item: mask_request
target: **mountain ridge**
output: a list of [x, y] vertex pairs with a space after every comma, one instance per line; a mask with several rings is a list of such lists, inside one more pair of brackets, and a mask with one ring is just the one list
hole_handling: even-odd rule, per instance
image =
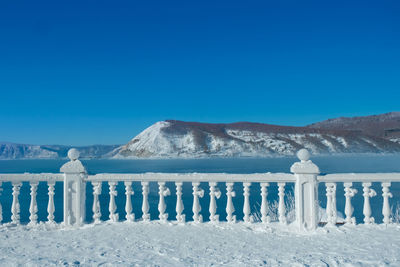
[[[81, 158], [188, 158], [211, 157], [261, 157], [293, 155], [298, 149], [307, 148], [314, 154], [369, 153], [400, 153], [400, 112], [391, 112], [383, 114], [369, 116], [347, 117], [334, 118], [304, 126], [285, 126], [252, 122], [215, 123], [188, 122], [177, 120], [168, 120], [157, 122], [140, 133], [124, 145], [97, 145], [76, 147], [81, 153]], [[56, 145], [35, 145], [19, 144], [8, 142], [0, 142], [0, 159], [55, 158], [65, 158], [68, 150], [74, 146]]]
[[[154, 124], [138, 135], [125, 145], [121, 147], [114, 157], [121, 158], [131, 157], [136, 158], [163, 158], [168, 157], [181, 158], [211, 157], [254, 156], [259, 157], [281, 155], [293, 155], [299, 148], [306, 148], [315, 154], [348, 153], [400, 153], [400, 144], [397, 139], [385, 138], [380, 132], [368, 131], [368, 127], [361, 128], [335, 127], [324, 123], [307, 126], [284, 126], [268, 124], [246, 122], [228, 123], [209, 123], [189, 122], [174, 120], [166, 120]], [[397, 113], [388, 113], [374, 116], [373, 118], [388, 117], [396, 121], [388, 123], [385, 120], [383, 125], [397, 126]], [[375, 122], [374, 127], [378, 127]]]

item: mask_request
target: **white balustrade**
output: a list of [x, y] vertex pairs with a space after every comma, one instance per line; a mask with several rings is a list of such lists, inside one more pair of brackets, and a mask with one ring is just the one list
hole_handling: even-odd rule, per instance
[[337, 220], [337, 216], [336, 197], [336, 183], [326, 183], [326, 190], [327, 204], [326, 208], [327, 220], [327, 224], [328, 226], [332, 226], [336, 225]]
[[233, 203], [232, 198], [236, 196], [236, 194], [234, 190], [233, 192], [233, 187], [234, 183], [231, 183], [227, 182], [226, 184], [227, 194], [226, 192], [227, 198], [227, 203], [226, 210], [227, 216], [226, 218], [229, 223], [233, 223], [236, 222], [236, 215], [234, 215], [232, 214], [236, 211], [235, 210]]
[[11, 219], [13, 224], [19, 224], [20, 220], [20, 206], [18, 197], [20, 193], [20, 188], [22, 184], [23, 183], [17, 182], [13, 182], [12, 185], [13, 185], [12, 190], [12, 195], [13, 197], [11, 209], [12, 214]]
[[268, 193], [267, 189], [269, 185], [269, 183], [260, 183], [261, 191], [261, 199], [262, 197], [260, 211], [261, 215], [261, 219], [262, 223], [270, 223], [270, 216], [268, 216], [268, 206], [267, 197]]
[[284, 200], [285, 192], [285, 183], [278, 183], [278, 197], [279, 195], [278, 209], [279, 221], [281, 224], [285, 224], [287, 223], [286, 216], [286, 209]]
[[131, 197], [134, 193], [132, 190], [132, 182], [126, 182], [124, 183], [125, 187], [125, 191], [126, 199], [125, 210], [126, 214], [125, 219], [129, 222], [133, 222], [135, 219], [135, 215], [136, 214], [132, 213], [132, 204]]
[[102, 187], [102, 183], [100, 182], [92, 182], [93, 188], [93, 204], [92, 208], [93, 214], [93, 219], [95, 224], [100, 223], [101, 214], [99, 197], [101, 194]]
[[148, 198], [149, 190], [149, 182], [142, 181], [141, 183], [142, 187], [142, 193], [143, 197], [142, 204], [142, 220], [146, 222], [149, 221], [150, 221], [149, 206]]
[[203, 221], [203, 219], [202, 215], [199, 214], [201, 210], [201, 206], [199, 200], [200, 197], [201, 199], [204, 195], [204, 190], [199, 188], [200, 183], [198, 182], [194, 182], [192, 183], [193, 191], [193, 205], [192, 209], [193, 213], [193, 220], [198, 223]]
[[48, 195], [49, 197], [47, 209], [48, 214], [47, 219], [48, 219], [48, 223], [53, 224], [54, 222], [54, 217], [55, 207], [54, 203], [55, 187], [55, 183], [54, 181], [50, 181], [46, 184], [48, 184]]
[[182, 198], [182, 187], [183, 183], [181, 182], [177, 182], [175, 183], [176, 187], [176, 194], [177, 198], [176, 205], [176, 219], [178, 223], [184, 223], [185, 221], [185, 215], [183, 214], [182, 213], [184, 209], [184, 206]]
[[219, 215], [216, 214], [217, 210], [216, 198], [217, 199], [219, 199], [221, 196], [221, 191], [215, 186], [217, 186], [217, 182], [209, 182], [210, 191], [209, 196], [210, 194], [210, 201], [209, 210], [210, 214], [209, 218], [211, 222], [218, 222], [219, 220]]
[[[226, 183], [226, 194], [227, 198], [226, 209], [227, 216], [226, 220], [230, 223], [236, 222], [235, 207], [233, 199], [236, 195], [234, 189], [234, 184], [243, 185], [243, 222], [247, 223], [254, 223], [249, 202], [253, 201], [250, 194], [250, 188], [253, 183], [260, 183], [261, 203], [260, 207], [261, 223], [270, 223], [270, 212], [268, 200], [268, 188], [271, 182], [278, 184], [278, 206], [277, 210], [279, 222], [283, 224], [287, 224], [285, 198], [285, 187], [287, 183], [295, 183], [296, 221], [302, 230], [314, 230], [318, 224], [317, 218], [318, 204], [318, 183], [325, 183], [327, 201], [326, 205], [327, 219], [327, 225], [334, 226], [338, 220], [338, 208], [344, 208], [346, 224], [356, 224], [353, 214], [354, 208], [351, 200], [358, 191], [352, 187], [354, 183], [362, 183], [363, 189], [363, 212], [365, 225], [376, 222], [372, 216], [371, 199], [377, 193], [371, 188], [372, 182], [379, 182], [382, 188], [382, 206], [383, 224], [391, 223], [391, 215], [390, 200], [393, 196], [389, 189], [393, 182], [400, 182], [400, 173], [350, 173], [319, 175], [319, 168], [309, 160], [309, 153], [302, 149], [298, 154], [300, 161], [292, 165], [291, 173], [232, 174], [216, 173], [154, 173], [132, 174], [109, 173], [88, 175], [83, 165], [78, 159], [79, 153], [73, 151], [68, 153], [70, 160], [61, 169], [62, 173], [20, 174], [0, 174], [0, 193], [5, 182], [12, 182], [11, 224], [20, 224], [20, 207], [19, 198], [22, 182], [29, 182], [30, 186], [29, 225], [34, 226], [38, 221], [38, 201], [42, 200], [38, 195], [39, 182], [47, 182], [48, 188], [47, 219], [49, 223], [54, 223], [55, 203], [55, 182], [63, 182], [64, 191], [63, 198], [64, 225], [81, 225], [85, 216], [86, 183], [90, 182], [93, 186], [93, 223], [99, 223], [101, 219], [101, 213], [100, 198], [103, 182], [108, 183], [110, 199], [108, 204], [109, 216], [110, 221], [115, 222], [119, 220], [117, 209], [117, 184], [123, 181], [125, 188], [125, 220], [129, 222], [135, 222], [132, 198], [133, 193], [132, 182], [141, 182], [143, 199], [142, 204], [142, 221], [150, 221], [149, 188], [149, 183], [158, 183], [158, 193], [159, 197], [158, 208], [160, 222], [166, 222], [168, 218], [167, 207], [165, 197], [171, 194], [166, 185], [167, 181], [175, 183], [176, 189], [176, 223], [185, 223], [183, 185], [189, 182], [192, 186], [193, 204], [192, 209], [194, 222], [201, 223], [203, 219], [201, 212], [200, 198], [204, 197], [204, 190], [200, 188], [200, 182], [207, 182], [209, 186], [209, 218], [211, 222], [218, 222], [217, 201], [222, 194], [217, 187], [218, 183]], [[345, 207], [337, 207], [336, 191], [338, 183], [344, 184]], [[2, 207], [0, 203], [0, 222], [3, 221]], [[343, 198], [342, 192], [338, 195]]]
[[165, 182], [158, 182], [159, 188], [159, 202], [158, 206], [159, 216], [160, 221], [165, 222], [167, 221], [168, 217], [168, 213], [165, 213], [166, 208], [165, 199], [164, 199], [165, 197], [170, 195], [170, 191], [169, 189], [165, 187]]
[[391, 221], [390, 217], [391, 213], [391, 210], [389, 204], [389, 198], [391, 198], [394, 196], [390, 193], [389, 188], [391, 185], [391, 183], [389, 182], [384, 182], [386, 183], [382, 183], [382, 192], [383, 200], [382, 215], [384, 216], [383, 221], [384, 224], [389, 224]]
[[371, 189], [370, 186], [373, 185], [369, 182], [365, 183], [362, 183], [363, 189], [364, 203], [363, 210], [364, 218], [364, 222], [365, 224], [369, 224], [374, 223], [374, 218], [370, 216], [372, 214], [370, 202], [370, 198], [376, 196], [376, 194], [375, 190]]
[[250, 189], [251, 183], [249, 182], [245, 182], [247, 183], [243, 183], [243, 187], [244, 191], [243, 193], [244, 199], [244, 204], [243, 209], [244, 219], [243, 219], [245, 223], [249, 223], [253, 221], [253, 219], [250, 215], [250, 199], [249, 201], [250, 193]]
[[344, 183], [344, 189], [345, 193], [344, 195], [346, 199], [345, 206], [345, 213], [346, 217], [345, 220], [346, 224], [350, 224], [354, 225], [356, 224], [356, 220], [354, 216], [353, 218], [352, 216], [354, 209], [351, 202], [351, 198], [355, 196], [355, 195], [358, 191], [355, 189], [351, 188], [353, 183], [349, 182], [348, 183]]
[[109, 182], [109, 193], [110, 197], [109, 204], [109, 217], [110, 221], [115, 222], [117, 222], [119, 218], [119, 214], [116, 213], [116, 211], [117, 207], [115, 202], [115, 198], [117, 195], [116, 187], [117, 183], [118, 182]]
[[37, 220], [38, 218], [37, 214], [38, 210], [36, 198], [37, 192], [38, 182], [31, 182], [30, 185], [31, 188], [29, 189], [31, 190], [30, 194], [31, 198], [29, 211], [30, 213], [29, 219], [30, 219], [29, 225], [33, 225], [37, 224]]

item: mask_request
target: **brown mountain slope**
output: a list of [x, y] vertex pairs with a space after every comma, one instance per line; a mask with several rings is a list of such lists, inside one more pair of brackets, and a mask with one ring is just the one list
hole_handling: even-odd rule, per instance
[[349, 130], [359, 132], [368, 135], [380, 137], [387, 139], [400, 138], [400, 112], [391, 112], [383, 114], [370, 116], [354, 117], [343, 117], [332, 119], [327, 120], [309, 125], [308, 127], [316, 129], [335, 130]]

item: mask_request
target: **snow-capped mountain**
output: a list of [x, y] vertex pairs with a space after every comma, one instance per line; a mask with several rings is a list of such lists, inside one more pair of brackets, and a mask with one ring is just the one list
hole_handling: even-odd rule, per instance
[[[73, 146], [51, 145], [36, 145], [18, 144], [7, 142], [0, 142], [0, 159], [46, 159], [65, 158], [69, 149]], [[119, 146], [117, 145], [94, 145], [92, 146], [76, 147], [80, 152], [82, 158], [100, 158], [102, 157]]]
[[366, 134], [359, 130], [355, 131], [330, 128], [326, 130], [322, 127], [294, 127], [244, 122], [228, 124], [213, 124], [169, 120], [156, 123], [145, 130], [128, 143], [117, 150], [114, 157], [119, 158], [131, 157], [136, 158], [168, 158], [221, 157], [255, 156], [293, 155], [301, 148], [307, 148], [315, 154], [342, 153], [387, 153], [400, 152], [400, 143], [378, 136]]
[[[349, 153], [400, 153], [400, 112], [392, 112], [385, 114], [361, 117], [331, 119], [302, 127], [281, 126], [267, 124], [244, 122], [225, 124], [217, 124], [190, 122], [171, 120], [157, 122], [142, 132], [125, 145], [95, 145], [76, 148], [81, 152], [81, 158], [186, 158], [209, 157], [264, 157], [280, 155], [294, 155], [300, 148], [307, 148], [314, 154]], [[29, 145], [0, 142], [0, 159], [53, 158], [65, 158], [68, 150], [73, 146], [43, 145]]]

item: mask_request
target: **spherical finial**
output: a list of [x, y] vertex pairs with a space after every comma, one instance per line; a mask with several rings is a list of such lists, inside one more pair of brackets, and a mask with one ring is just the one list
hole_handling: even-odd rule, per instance
[[77, 160], [79, 158], [80, 154], [80, 153], [77, 149], [73, 148], [69, 150], [68, 153], [68, 158], [72, 161]]
[[310, 152], [309, 154], [308, 150], [303, 148], [304, 149], [300, 149], [297, 153], [298, 160], [299, 158], [302, 162], [307, 161], [308, 161], [310, 157]]

